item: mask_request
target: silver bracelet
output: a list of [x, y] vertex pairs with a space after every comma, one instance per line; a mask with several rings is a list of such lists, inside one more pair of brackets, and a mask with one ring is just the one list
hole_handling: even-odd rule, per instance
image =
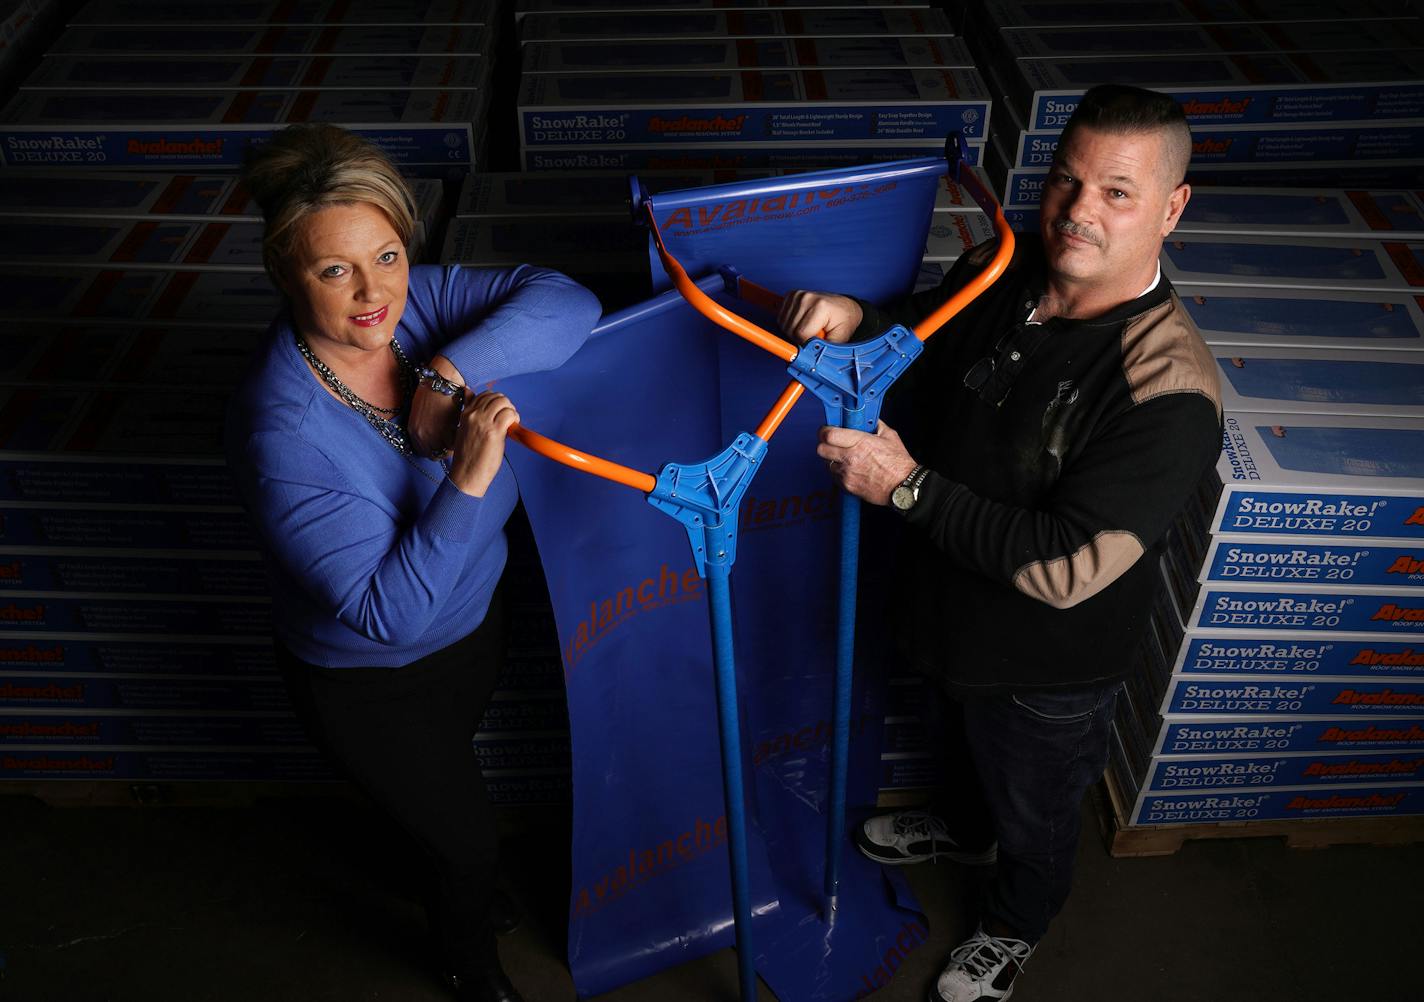
[[465, 391], [464, 387], [444, 377], [430, 367], [421, 366], [415, 369], [420, 382], [436, 392], [455, 399], [463, 406]]

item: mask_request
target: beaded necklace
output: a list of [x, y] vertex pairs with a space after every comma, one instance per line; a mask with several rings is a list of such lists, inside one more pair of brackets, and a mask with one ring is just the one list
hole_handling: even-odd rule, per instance
[[[340, 399], [365, 419], [381, 437], [399, 453], [407, 458], [427, 479], [437, 480], [421, 466], [411, 445], [405, 428], [392, 418], [398, 415], [410, 398], [417, 380], [415, 368], [395, 338], [390, 339], [389, 346], [397, 361], [401, 391], [401, 402], [395, 408], [382, 408], [365, 401], [352, 390], [323, 362], [316, 356], [300, 332], [295, 332], [296, 346], [303, 357]], [[440, 463], [448, 471], [447, 460]]]

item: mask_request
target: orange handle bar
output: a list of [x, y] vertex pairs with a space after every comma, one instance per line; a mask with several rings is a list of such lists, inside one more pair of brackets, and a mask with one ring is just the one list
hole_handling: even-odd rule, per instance
[[691, 305], [713, 322], [789, 363], [797, 356], [796, 348], [763, 328], [724, 308], [709, 297], [696, 286], [681, 265], [666, 248], [655, 220], [651, 203], [645, 205], [650, 228], [658, 254], [673, 284]]
[[999, 239], [998, 249], [986, 268], [931, 314], [913, 328], [913, 333], [922, 341], [926, 340], [995, 282], [1006, 268], [1014, 252], [1015, 239], [1000, 206], [972, 171], [961, 171], [959, 183], [977, 188], [982, 197], [976, 199], [982, 207], [987, 203], [993, 206], [993, 224]]
[[508, 435], [531, 450], [545, 457], [568, 466], [636, 489], [646, 494], [654, 489], [656, 481], [653, 476], [574, 449], [515, 423], [510, 427]]

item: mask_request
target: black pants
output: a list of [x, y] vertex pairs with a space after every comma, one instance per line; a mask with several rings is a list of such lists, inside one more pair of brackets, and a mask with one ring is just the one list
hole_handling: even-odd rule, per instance
[[956, 840], [974, 849], [998, 841], [998, 863], [983, 902], [983, 918], [997, 920], [1031, 943], [1041, 939], [1069, 896], [1080, 830], [1081, 807], [1086, 790], [1101, 777], [1106, 764], [1111, 722], [1120, 682], [1073, 690], [1038, 689], [942, 700], [938, 730], [946, 756], [945, 790], [939, 811]]
[[312, 737], [339, 769], [415, 839], [431, 863], [430, 886], [425, 888], [427, 905], [448, 973], [467, 976], [498, 962], [488, 909], [497, 865], [497, 836], [472, 740], [492, 690], [502, 648], [499, 609], [492, 606], [483, 625], [458, 642], [401, 668], [320, 668], [301, 661], [278, 643], [278, 662], [298, 710]]

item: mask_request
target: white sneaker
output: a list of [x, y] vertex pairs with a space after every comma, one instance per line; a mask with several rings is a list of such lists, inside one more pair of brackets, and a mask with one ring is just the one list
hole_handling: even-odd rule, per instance
[[1013, 990], [1013, 979], [1033, 952], [1033, 946], [1023, 940], [988, 936], [980, 927], [973, 936], [951, 952], [948, 964], [929, 993], [929, 1002], [975, 1002], [980, 999], [995, 1002], [1007, 1002]]
[[965, 865], [989, 865], [997, 860], [997, 847], [993, 842], [985, 849], [967, 849], [951, 838], [944, 820], [925, 811], [909, 810], [870, 817], [854, 833], [854, 839], [861, 852], [872, 860], [889, 865], [905, 865], [943, 857]]

